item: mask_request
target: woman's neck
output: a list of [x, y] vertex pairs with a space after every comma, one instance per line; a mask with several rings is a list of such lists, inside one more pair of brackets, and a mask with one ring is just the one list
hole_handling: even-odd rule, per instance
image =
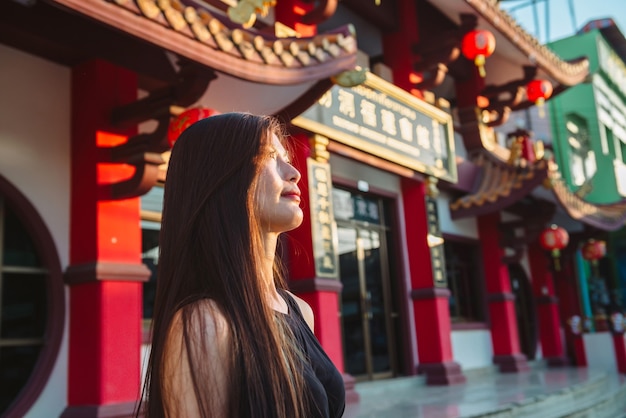
[[274, 277], [274, 269], [275, 255], [278, 237], [278, 234], [272, 234], [267, 234], [263, 237], [264, 255], [261, 266], [261, 277], [262, 283], [267, 300], [267, 302], [272, 309], [282, 313], [287, 313], [288, 309], [286, 302], [279, 294], [276, 288]]

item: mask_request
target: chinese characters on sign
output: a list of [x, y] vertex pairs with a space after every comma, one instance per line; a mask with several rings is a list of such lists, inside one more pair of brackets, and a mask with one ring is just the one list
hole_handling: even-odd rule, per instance
[[447, 287], [444, 252], [443, 241], [444, 243], [439, 224], [439, 220], [437, 206], [437, 201], [431, 197], [427, 197], [426, 202], [428, 229], [428, 237], [431, 259], [433, 274], [434, 285], [437, 287]]
[[308, 170], [310, 202], [311, 208], [311, 223], [313, 238], [313, 250], [315, 263], [316, 275], [320, 277], [338, 278], [338, 265], [336, 247], [336, 229], [333, 214], [331, 191], [332, 191], [330, 168], [328, 164], [316, 162], [315, 160], [309, 158], [307, 161]]
[[452, 119], [449, 114], [438, 108], [420, 100], [401, 89], [369, 73], [366, 82], [362, 85], [350, 88], [344, 88], [336, 85], [330, 90], [314, 105], [293, 121], [295, 125], [326, 136], [337, 141], [423, 173], [456, 183], [457, 178], [452, 129]]

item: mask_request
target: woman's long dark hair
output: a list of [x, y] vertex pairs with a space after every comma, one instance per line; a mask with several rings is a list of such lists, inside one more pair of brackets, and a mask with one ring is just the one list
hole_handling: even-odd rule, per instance
[[[171, 403], [164, 385], [164, 354], [168, 330], [177, 311], [181, 312], [184, 342], [189, 356], [189, 366], [199, 410], [203, 417], [211, 416], [212, 405], [211, 369], [201, 354], [210, 343], [198, 329], [199, 300], [210, 299], [225, 317], [233, 344], [231, 357], [227, 359], [228, 383], [223, 393], [227, 394], [227, 413], [229, 417], [306, 417], [306, 391], [298, 370], [299, 352], [293, 343], [293, 337], [281, 315], [276, 315], [267, 302], [267, 296], [260, 277], [260, 261], [263, 253], [259, 228], [254, 215], [254, 198], [261, 163], [269, 153], [272, 134], [282, 138], [280, 126], [274, 118], [243, 113], [227, 113], [202, 120], [189, 127], [180, 137], [173, 148], [166, 179], [160, 245], [157, 286], [152, 327], [152, 345], [145, 382], [145, 415], [150, 418], [176, 415], [174, 411], [167, 411]], [[285, 288], [281, 278], [276, 287]]]

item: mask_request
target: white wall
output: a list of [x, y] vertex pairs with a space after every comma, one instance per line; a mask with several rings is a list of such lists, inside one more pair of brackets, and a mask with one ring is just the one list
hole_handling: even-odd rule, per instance
[[478, 239], [478, 230], [476, 220], [474, 217], [464, 218], [456, 220], [452, 220], [450, 213], [449, 204], [451, 200], [450, 194], [442, 190], [437, 198], [438, 213], [440, 224], [440, 228], [443, 233], [474, 239]]
[[[69, 69], [7, 47], [0, 43], [0, 174], [6, 178], [23, 193], [37, 210], [48, 228], [56, 245], [62, 269], [67, 268], [69, 257], [70, 136], [70, 73]], [[47, 386], [28, 415], [33, 417], [50, 416], [59, 416], [65, 407], [67, 398], [67, 333], [62, 340], [60, 353]]]
[[492, 366], [493, 362], [493, 352], [490, 329], [480, 329], [478, 330], [464, 330], [452, 331], [451, 336], [453, 356], [454, 360], [459, 363], [463, 370], [467, 370]]
[[617, 371], [617, 365], [612, 334], [609, 332], [598, 332], [596, 333], [587, 333], [583, 334], [584, 346], [589, 369], [598, 369], [608, 371]]

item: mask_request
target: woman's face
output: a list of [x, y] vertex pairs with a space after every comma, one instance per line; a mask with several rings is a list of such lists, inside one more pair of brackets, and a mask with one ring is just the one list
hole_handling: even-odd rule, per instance
[[290, 162], [289, 156], [276, 135], [272, 135], [272, 140], [268, 156], [264, 160], [259, 177], [256, 198], [256, 214], [260, 221], [261, 229], [265, 232], [283, 232], [291, 230], [299, 226], [303, 219], [303, 212], [299, 206], [301, 201], [300, 191], [297, 185], [301, 177], [299, 172]]

